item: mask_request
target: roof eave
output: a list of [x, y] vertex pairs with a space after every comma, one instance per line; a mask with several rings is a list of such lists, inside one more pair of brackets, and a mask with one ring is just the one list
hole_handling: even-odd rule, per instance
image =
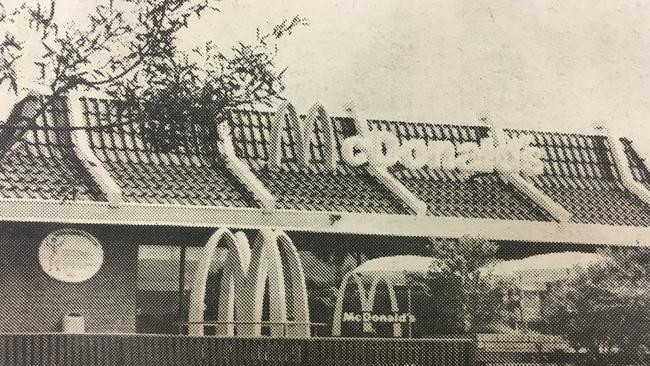
[[650, 237], [650, 228], [591, 224], [542, 222], [517, 220], [502, 220], [470, 218], [360, 213], [278, 210], [205, 206], [159, 205], [131, 203], [122, 203], [117, 206], [111, 206], [106, 202], [73, 201], [69, 202], [26, 200], [0, 200], [0, 221], [74, 223], [93, 224], [204, 227], [226, 227], [256, 229], [275, 228], [284, 230], [314, 232], [329, 232], [399, 236], [443, 237], [455, 238], [467, 235], [478, 236], [493, 240], [519, 241], [547, 243], [568, 243], [592, 245], [643, 246], [646, 238]]

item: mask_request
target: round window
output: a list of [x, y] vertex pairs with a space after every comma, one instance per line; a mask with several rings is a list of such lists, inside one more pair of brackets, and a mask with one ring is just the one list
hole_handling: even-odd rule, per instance
[[89, 279], [95, 275], [99, 270], [103, 262], [103, 250], [101, 245], [98, 240], [88, 233], [80, 230], [64, 229], [49, 234], [42, 242], [39, 251], [39, 262], [42, 268], [48, 275], [57, 280], [67, 282], [81, 282]]

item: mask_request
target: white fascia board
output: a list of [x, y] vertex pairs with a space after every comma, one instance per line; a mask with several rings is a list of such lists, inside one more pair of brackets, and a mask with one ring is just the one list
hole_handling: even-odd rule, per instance
[[84, 121], [83, 111], [80, 99], [81, 95], [76, 93], [72, 93], [68, 95], [68, 102], [69, 124], [73, 129], [70, 133], [74, 151], [76, 156], [105, 195], [110, 205], [118, 205], [123, 201], [122, 189], [111, 176], [109, 172], [103, 166], [101, 162], [94, 153], [89, 144], [88, 135], [83, 128], [87, 127]]
[[218, 149], [227, 167], [233, 174], [253, 195], [261, 204], [264, 209], [273, 209], [275, 206], [275, 199], [260, 180], [252, 173], [247, 164], [242, 161], [237, 157], [232, 143], [229, 125], [225, 122], [218, 125], [219, 133], [221, 139], [218, 143]]
[[276, 210], [252, 208], [237, 208], [205, 206], [159, 205], [131, 203], [123, 203], [117, 207], [112, 207], [100, 202], [74, 201], [69, 202], [34, 200], [0, 200], [0, 221], [21, 222], [74, 223], [91, 224], [208, 227], [223, 227], [243, 229], [258, 229], [269, 228], [291, 231], [379, 235], [459, 238], [467, 235], [483, 237], [490, 240], [499, 240], [546, 243], [569, 243], [591, 245], [644, 246], [650, 236], [650, 228], [591, 224], [543, 222], [519, 220], [502, 220], [450, 217], [310, 211]]
[[628, 191], [637, 197], [646, 204], [650, 206], [650, 191], [647, 190], [644, 185], [636, 181], [633, 176], [628, 161], [627, 156], [624, 150], [622, 141], [620, 141], [620, 136], [614, 134], [605, 122], [600, 121], [595, 123], [594, 128], [603, 133], [607, 140], [614, 160], [614, 163], [619, 174], [623, 185]]
[[[366, 170], [386, 188], [401, 200], [419, 216], [426, 216], [428, 209], [427, 203], [421, 200], [394, 177], [384, 168], [373, 167], [369, 165]], [[363, 136], [369, 134], [368, 120], [364, 118], [359, 117], [354, 107], [350, 106], [347, 110], [349, 116], [354, 122], [358, 134]]]

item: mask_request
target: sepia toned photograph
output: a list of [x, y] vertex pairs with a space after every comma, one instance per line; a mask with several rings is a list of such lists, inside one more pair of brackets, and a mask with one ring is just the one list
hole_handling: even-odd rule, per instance
[[207, 365], [308, 366], [615, 366], [650, 365], [650, 146], [650, 2], [473, 0], [442, 1], [348, 0], [0, 0], [0, 366], [180, 366]]

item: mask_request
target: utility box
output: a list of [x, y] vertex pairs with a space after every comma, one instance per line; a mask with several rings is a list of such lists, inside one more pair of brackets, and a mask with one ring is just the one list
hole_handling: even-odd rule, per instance
[[65, 315], [63, 319], [63, 334], [81, 334], [85, 333], [85, 318], [80, 313], [76, 312], [72, 312]]

